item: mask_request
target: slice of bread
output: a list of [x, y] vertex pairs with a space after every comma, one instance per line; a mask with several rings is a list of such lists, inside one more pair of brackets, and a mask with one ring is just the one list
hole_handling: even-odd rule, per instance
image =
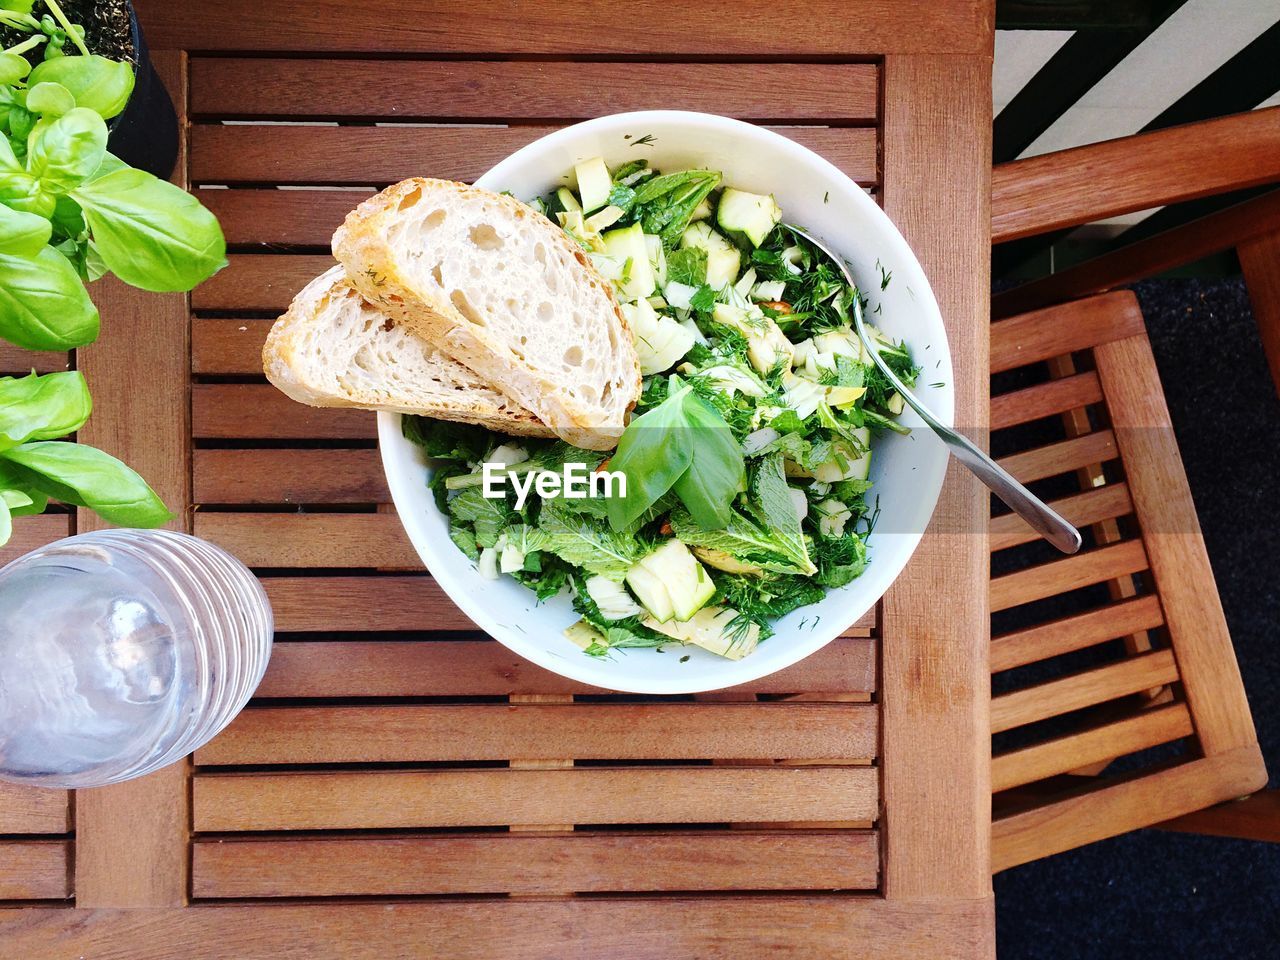
[[478, 376], [365, 301], [349, 283], [342, 266], [336, 266], [307, 285], [272, 327], [263, 349], [263, 368], [269, 380], [290, 398], [310, 406], [358, 408], [416, 414], [482, 425], [499, 433], [547, 437], [555, 435], [531, 413], [485, 383]]
[[566, 441], [584, 448], [606, 450], [615, 446], [641, 390], [641, 376], [632, 336], [609, 287], [577, 245], [543, 215], [512, 198], [451, 181], [412, 178], [364, 201], [335, 233], [333, 248], [352, 282], [367, 299], [529, 409]]

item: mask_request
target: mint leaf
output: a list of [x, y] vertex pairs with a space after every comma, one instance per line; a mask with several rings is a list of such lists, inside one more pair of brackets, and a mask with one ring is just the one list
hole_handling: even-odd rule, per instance
[[712, 310], [716, 302], [716, 291], [710, 286], [703, 283], [690, 299], [690, 307], [694, 310], [703, 312], [707, 312]]
[[667, 281], [681, 283], [694, 287], [701, 287], [706, 282], [707, 254], [705, 250], [697, 247], [690, 247], [672, 251], [667, 254]]

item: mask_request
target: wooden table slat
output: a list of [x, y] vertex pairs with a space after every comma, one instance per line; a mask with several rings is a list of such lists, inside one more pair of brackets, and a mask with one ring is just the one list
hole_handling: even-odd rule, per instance
[[631, 767], [579, 767], [555, 770], [511, 770], [505, 769], [204, 775], [193, 778], [194, 828], [198, 831], [236, 831], [478, 826], [569, 822], [574, 824], [701, 823], [788, 821], [875, 820], [879, 806], [878, 770], [866, 766], [822, 767], [635, 766]]
[[71, 830], [70, 795], [67, 791], [16, 785], [0, 781], [0, 834], [62, 834]]
[[[492, 126], [470, 125], [424, 126], [241, 125], [195, 124], [191, 131], [192, 180], [196, 185], [241, 183], [250, 184], [386, 185], [408, 177], [425, 175], [471, 182], [514, 151], [559, 128], [554, 125]], [[877, 181], [876, 132], [873, 128], [806, 127], [796, 126], [772, 129], [820, 153], [861, 185], [873, 186]]]
[[14, 518], [11, 537], [5, 545], [0, 547], [0, 567], [37, 548], [71, 535], [75, 532], [75, 514], [53, 512], [39, 515]]
[[[514, 694], [594, 694], [601, 690], [535, 666], [492, 640], [438, 640], [415, 642], [362, 640], [317, 642], [277, 642], [258, 696], [270, 698], [410, 697], [443, 696], [506, 696]], [[824, 693], [837, 696], [853, 693], [871, 693], [875, 690], [876, 642], [868, 637], [847, 637], [836, 640], [803, 661], [777, 673], [728, 690], [764, 694]], [[437, 620], [417, 619], [412, 624], [417, 628]]]
[[211, 449], [194, 451], [193, 460], [193, 501], [203, 504], [258, 504], [387, 503], [390, 497], [378, 451], [361, 449]]
[[198, 842], [193, 845], [193, 895], [202, 898], [367, 895], [476, 894], [506, 892], [529, 895], [556, 888], [590, 893], [737, 890], [872, 889], [877, 883], [879, 860], [878, 834], [873, 830], [736, 832], [623, 833], [522, 834], [333, 839], [239, 840], [228, 842]]
[[71, 857], [71, 844], [67, 841], [0, 841], [0, 900], [61, 900], [72, 896]]
[[803, 759], [808, 760], [874, 759], [878, 744], [878, 708], [872, 704], [752, 703], [645, 704], [539, 704], [435, 705], [259, 708], [246, 710], [224, 732], [195, 754], [197, 765], [290, 764], [307, 765], [353, 762], [532, 760], [551, 756], [591, 760]]
[[1104, 463], [1118, 458], [1119, 454], [1113, 432], [1109, 430], [1100, 430], [1002, 458], [997, 462], [1020, 481], [1026, 483], [1074, 471], [1087, 466]]
[[[194, 534], [223, 547], [252, 568], [350, 568], [421, 569], [421, 560], [411, 546], [395, 513], [331, 514], [218, 513], [205, 511], [195, 514]], [[376, 626], [376, 621], [367, 621], [368, 626]]]
[[194, 384], [192, 388], [192, 437], [203, 439], [366, 440], [376, 438], [376, 415], [368, 410], [317, 408], [298, 403], [268, 384]]

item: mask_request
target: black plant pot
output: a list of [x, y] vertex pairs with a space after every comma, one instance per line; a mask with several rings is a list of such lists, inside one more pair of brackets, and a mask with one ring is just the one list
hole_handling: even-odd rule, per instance
[[176, 166], [179, 144], [179, 132], [176, 113], [168, 93], [158, 76], [150, 60], [143, 33], [134, 10], [130, 4], [130, 23], [135, 59], [135, 87], [125, 110], [108, 122], [110, 151], [131, 166], [151, 173], [162, 179], [168, 179]]

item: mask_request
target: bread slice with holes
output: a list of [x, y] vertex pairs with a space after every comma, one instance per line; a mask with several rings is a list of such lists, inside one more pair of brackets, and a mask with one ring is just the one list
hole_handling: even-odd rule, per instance
[[529, 412], [480, 379], [476, 374], [365, 301], [349, 282], [340, 264], [311, 282], [294, 299], [288, 311], [273, 324], [263, 348], [263, 366], [267, 377], [277, 388], [296, 401], [317, 407], [349, 407], [414, 414], [481, 425], [499, 433], [551, 437], [554, 433]]
[[564, 440], [584, 448], [606, 450], [615, 446], [641, 390], [641, 376], [632, 335], [607, 282], [595, 271], [579, 247], [543, 215], [510, 197], [442, 179], [413, 179], [402, 182], [363, 202], [334, 234], [333, 251], [365, 298], [530, 410]]

